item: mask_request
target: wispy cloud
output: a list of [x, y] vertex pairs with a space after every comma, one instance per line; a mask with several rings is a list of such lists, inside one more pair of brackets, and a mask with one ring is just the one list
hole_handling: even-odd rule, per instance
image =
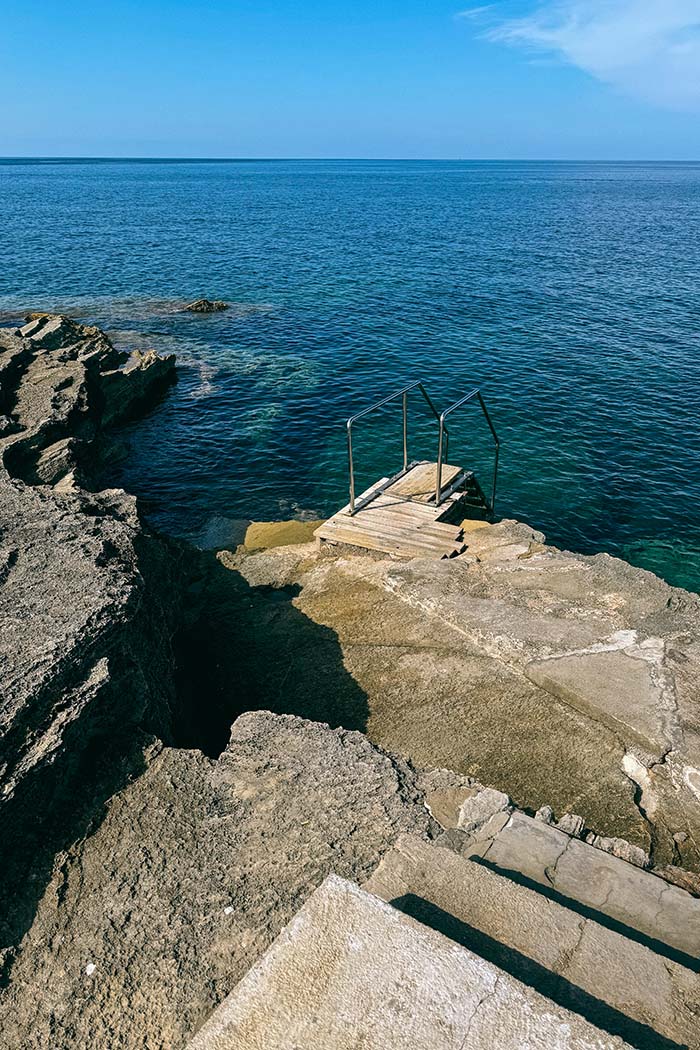
[[538, 53], [549, 53], [628, 93], [660, 105], [681, 109], [700, 110], [700, 0], [546, 0], [522, 16], [506, 17], [501, 4], [464, 11], [465, 16], [483, 21], [486, 37], [495, 42], [524, 47]]

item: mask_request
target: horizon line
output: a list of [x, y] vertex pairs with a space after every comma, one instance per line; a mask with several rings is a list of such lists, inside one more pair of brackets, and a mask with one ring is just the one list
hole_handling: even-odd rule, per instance
[[380, 163], [589, 163], [603, 164], [610, 163], [635, 164], [700, 164], [700, 158], [672, 158], [655, 159], [640, 157], [631, 158], [609, 157], [451, 157], [403, 157], [389, 156], [385, 157], [307, 156], [186, 156], [128, 155], [34, 154], [18, 155], [0, 155], [0, 163], [9, 161], [18, 162], [40, 161], [49, 162], [73, 162], [77, 161], [98, 162], [187, 163], [272, 163], [298, 162], [311, 163], [327, 162]]

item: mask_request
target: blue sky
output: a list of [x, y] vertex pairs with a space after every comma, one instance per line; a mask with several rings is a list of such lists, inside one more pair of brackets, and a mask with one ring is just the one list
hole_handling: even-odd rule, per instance
[[210, 0], [205, 4], [182, 0], [114, 0], [110, 3], [3, 0], [0, 45], [0, 155], [483, 158], [700, 159], [700, 0], [505, 0], [493, 3], [435, 0], [295, 0]]

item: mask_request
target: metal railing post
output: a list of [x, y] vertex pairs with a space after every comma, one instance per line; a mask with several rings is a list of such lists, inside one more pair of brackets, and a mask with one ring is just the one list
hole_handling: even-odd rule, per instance
[[[421, 394], [435, 419], [439, 422], [440, 417], [435, 406], [420, 381], [416, 381], [363, 410], [346, 420], [347, 433], [350, 482], [350, 515], [362, 508], [371, 496], [362, 498], [356, 506], [353, 452], [351, 428], [353, 423], [398, 398], [402, 396], [403, 422], [403, 468], [401, 474], [406, 473], [409, 467], [408, 454], [407, 395], [414, 390], [418, 390]], [[449, 444], [449, 429], [443, 425], [445, 439]]]
[[444, 416], [444, 412], [440, 417], [439, 422], [439, 431], [438, 454], [436, 478], [436, 487], [435, 498], [436, 506], [439, 505], [440, 501], [442, 487], [441, 482], [442, 471], [443, 453]]
[[347, 424], [348, 458], [349, 460], [349, 485], [350, 507], [350, 514], [354, 513], [355, 499], [354, 467], [353, 462], [352, 435], [351, 431], [352, 421], [348, 419]]

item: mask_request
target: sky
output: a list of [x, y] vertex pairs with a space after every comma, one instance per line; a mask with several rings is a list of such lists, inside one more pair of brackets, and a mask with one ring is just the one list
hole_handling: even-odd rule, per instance
[[700, 0], [505, 0], [487, 4], [440, 0], [166, 0], [0, 0], [0, 156], [307, 157], [506, 159], [601, 159], [700, 160]]

